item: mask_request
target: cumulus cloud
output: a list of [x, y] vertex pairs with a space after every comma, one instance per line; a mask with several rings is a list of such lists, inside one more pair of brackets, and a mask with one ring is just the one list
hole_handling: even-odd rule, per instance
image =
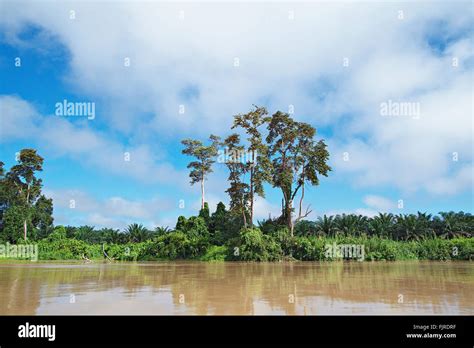
[[70, 214], [59, 214], [59, 223], [69, 224], [73, 223], [80, 224], [89, 224], [98, 227], [112, 227], [121, 229], [131, 223], [139, 221], [151, 228], [156, 227], [163, 218], [163, 213], [168, 212], [175, 208], [175, 202], [158, 196], [148, 200], [130, 200], [119, 196], [115, 196], [104, 199], [98, 199], [84, 191], [71, 189], [72, 190], [54, 190], [46, 189], [44, 192], [46, 196], [52, 198], [54, 202], [55, 208], [63, 212], [68, 211], [72, 211], [79, 216], [76, 220], [70, 218]]
[[254, 203], [254, 215], [256, 220], [261, 220], [268, 219], [269, 217], [273, 218], [277, 217], [281, 215], [281, 207], [268, 201], [267, 199], [257, 196]]
[[379, 196], [375, 195], [369, 195], [365, 196], [363, 201], [367, 206], [376, 210], [376, 211], [383, 212], [389, 211], [395, 208], [396, 207], [396, 203], [384, 197]]
[[397, 207], [397, 203], [385, 197], [377, 195], [367, 195], [363, 197], [363, 202], [366, 206], [353, 209], [330, 210], [323, 213], [327, 215], [350, 214], [361, 215], [369, 217], [373, 217], [381, 213], [394, 212]]
[[0, 103], [2, 112], [1, 119], [0, 142], [6, 142], [17, 139], [30, 139], [29, 141], [36, 144], [40, 150], [46, 151], [54, 156], [65, 156], [76, 161], [89, 164], [91, 168], [113, 173], [122, 176], [128, 176], [143, 182], [172, 184], [180, 188], [186, 181], [186, 172], [175, 169], [170, 163], [156, 160], [154, 153], [147, 145], [140, 145], [128, 148], [113, 140], [110, 136], [87, 126], [88, 121], [71, 123], [59, 116], [53, 115], [41, 116], [34, 107], [26, 101], [18, 97], [12, 96], [0, 96]]
[[[145, 138], [157, 133], [165, 137], [187, 134], [201, 136], [228, 126], [231, 115], [243, 111], [253, 103], [266, 104], [271, 111], [277, 108], [287, 110], [289, 104], [295, 105], [295, 118], [331, 128], [329, 142], [334, 174], [363, 187], [392, 186], [407, 192], [425, 191], [431, 194], [456, 194], [472, 187], [472, 69], [473, 65], [472, 14], [470, 2], [442, 3], [330, 3], [267, 3], [247, 4], [126, 2], [111, 5], [106, 2], [81, 2], [64, 4], [56, 2], [34, 3], [9, 2], [4, 8], [4, 39], [13, 44], [21, 42], [21, 33], [29, 23], [44, 29], [38, 40], [59, 40], [71, 54], [70, 70], [66, 78], [72, 89], [106, 103], [111, 112], [102, 116], [109, 127], [130, 136], [138, 132]], [[150, 149], [145, 145], [136, 145], [135, 156], [141, 164], [128, 169], [121, 159], [122, 147], [105, 142], [84, 128], [71, 133], [69, 124], [45, 121], [42, 126], [49, 130], [62, 130], [52, 144], [73, 155], [84, 156], [86, 151], [96, 153], [101, 162], [88, 159], [94, 165], [107, 167], [117, 173], [126, 172], [140, 179], [181, 177], [172, 168], [154, 163]], [[380, 104], [389, 100], [419, 103], [421, 112], [419, 118], [380, 116]], [[82, 139], [79, 144], [68, 141], [74, 136]], [[185, 114], [178, 113], [180, 104], [185, 105]], [[344, 151], [351, 157], [347, 162], [342, 159]], [[459, 155], [459, 161], [452, 161], [454, 151]], [[75, 20], [68, 17], [72, 8], [75, 12]], [[126, 58], [130, 59], [130, 66], [123, 66]]]

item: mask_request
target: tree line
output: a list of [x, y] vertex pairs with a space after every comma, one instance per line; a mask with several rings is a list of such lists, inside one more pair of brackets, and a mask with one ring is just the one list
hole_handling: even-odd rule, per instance
[[[233, 133], [225, 137], [210, 134], [208, 145], [199, 140], [191, 139], [182, 140], [184, 148], [181, 152], [194, 158], [188, 165], [192, 185], [199, 183], [201, 187], [201, 209], [205, 206], [205, 181], [213, 171], [212, 167], [218, 156], [219, 149], [223, 148], [230, 154], [225, 161], [229, 174], [228, 178], [229, 186], [226, 192], [229, 196], [230, 212], [241, 216], [244, 228], [254, 227], [254, 205], [256, 196], [265, 197], [265, 183], [280, 190], [282, 194], [282, 206], [281, 215], [278, 220], [282, 225], [286, 225], [293, 237], [295, 224], [306, 217], [311, 213], [310, 206], [303, 210], [303, 203], [305, 192], [305, 185], [318, 185], [320, 176], [327, 176], [332, 168], [328, 165], [329, 155], [324, 139], [316, 140], [316, 129], [308, 123], [295, 121], [290, 114], [279, 111], [270, 116], [266, 108], [255, 106], [249, 113], [234, 115], [231, 129], [238, 129], [247, 137], [243, 142], [239, 133]], [[248, 153], [249, 160], [245, 162], [239, 154]], [[295, 209], [294, 204], [299, 196], [298, 209], [295, 219]]]

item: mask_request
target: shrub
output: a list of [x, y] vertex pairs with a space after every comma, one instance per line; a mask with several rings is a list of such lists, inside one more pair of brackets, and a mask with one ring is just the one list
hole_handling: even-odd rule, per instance
[[244, 261], [272, 261], [281, 260], [283, 253], [280, 245], [271, 235], [263, 235], [260, 229], [254, 228], [245, 228], [240, 231], [239, 246], [239, 254], [237, 258]]
[[314, 237], [295, 237], [293, 242], [292, 249], [292, 256], [298, 260], [309, 261], [318, 261], [325, 260], [324, 252], [325, 250], [325, 244], [327, 243], [327, 239], [322, 239]]
[[453, 254], [453, 247], [452, 240], [445, 240], [436, 238], [434, 239], [428, 239], [417, 242], [418, 256], [420, 259], [435, 260], [448, 260], [452, 258]]
[[453, 259], [462, 260], [470, 260], [474, 258], [474, 238], [457, 238], [450, 240], [451, 254]]
[[208, 244], [206, 240], [198, 237], [189, 236], [179, 231], [175, 231], [159, 237], [153, 241], [147, 244], [144, 250], [144, 257], [156, 259], [190, 259], [198, 257], [205, 253]]
[[117, 260], [124, 261], [150, 260], [150, 257], [147, 253], [148, 247], [152, 244], [151, 240], [139, 243], [117, 244], [108, 244], [104, 245], [104, 250], [110, 258]]
[[221, 246], [213, 245], [208, 248], [206, 252], [200, 259], [202, 261], [225, 261], [228, 257], [229, 252], [229, 248], [226, 246]]
[[48, 240], [53, 241], [57, 240], [66, 239], [67, 238], [67, 234], [66, 229], [64, 226], [56, 226], [53, 231], [47, 238]]
[[184, 224], [184, 226], [179, 230], [182, 232], [187, 236], [191, 238], [202, 238], [209, 239], [209, 233], [206, 222], [205, 222], [204, 218], [200, 217], [190, 217]]
[[39, 259], [46, 260], [79, 260], [85, 257], [92, 259], [102, 258], [101, 245], [91, 245], [79, 240], [63, 238], [53, 239], [48, 239], [39, 240], [38, 245]]

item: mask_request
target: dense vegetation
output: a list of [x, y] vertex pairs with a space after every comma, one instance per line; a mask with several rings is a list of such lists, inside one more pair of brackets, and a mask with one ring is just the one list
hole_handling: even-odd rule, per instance
[[[42, 170], [43, 158], [33, 149], [24, 149], [19, 152], [16, 164], [5, 174], [4, 164], [0, 161], [0, 243], [27, 243], [32, 241], [38, 244], [40, 259], [172, 260], [177, 259], [263, 261], [298, 260], [331, 260], [338, 257], [329, 256], [324, 252], [327, 245], [359, 245], [365, 247], [364, 260], [398, 260], [427, 259], [432, 260], [471, 259], [474, 254], [474, 216], [469, 213], [442, 212], [435, 216], [426, 213], [410, 214], [381, 214], [371, 218], [354, 214], [320, 217], [315, 221], [304, 220], [310, 212], [309, 206], [303, 210], [305, 185], [319, 185], [319, 176], [327, 176], [331, 169], [327, 164], [329, 156], [324, 141], [315, 141], [316, 130], [308, 124], [294, 121], [289, 114], [278, 112], [268, 118], [266, 108], [255, 107], [250, 113], [234, 116], [233, 128], [240, 128], [248, 137], [246, 143], [240, 143], [240, 134], [234, 133], [221, 140], [220, 136], [210, 135], [210, 145], [204, 145], [200, 140], [183, 139], [184, 153], [195, 158], [189, 164], [191, 184], [199, 183], [201, 187], [201, 209], [198, 216], [186, 217], [180, 215], [173, 229], [160, 227], [150, 230], [139, 224], [132, 224], [123, 231], [108, 228], [96, 229], [92, 226], [53, 226], [53, 202], [41, 193], [42, 183], [36, 174]], [[224, 163], [229, 171], [229, 210], [221, 202], [211, 215], [205, 199], [204, 183], [216, 161]], [[265, 195], [265, 183], [280, 190], [282, 194], [282, 211], [278, 218], [255, 222], [254, 217], [254, 197]], [[293, 203], [299, 196], [298, 209], [293, 208]], [[261, 127], [266, 127], [266, 138], [262, 132]]]
[[[323, 216], [316, 221], [300, 221], [295, 227], [295, 235], [291, 236], [286, 226], [278, 224], [276, 219], [259, 222], [257, 227], [240, 229], [233, 222], [233, 215], [226, 210], [223, 204], [219, 203], [217, 210], [209, 216], [207, 209], [201, 210], [200, 216], [186, 218], [181, 215], [174, 229], [163, 228], [159, 227], [151, 232], [141, 225], [133, 224], [123, 231], [108, 229], [95, 230], [92, 226], [71, 227], [57, 226], [44, 238], [38, 237], [34, 239], [39, 245], [39, 259], [61, 260], [84, 259], [132, 260], [164, 260], [191, 259], [207, 261], [217, 260], [254, 261], [272, 261], [291, 260], [318, 261], [333, 260], [325, 255], [325, 247], [328, 243], [362, 245], [365, 249], [365, 260], [469, 260], [474, 254], [474, 241], [472, 234], [474, 227], [474, 218], [471, 214], [457, 213], [442, 213], [438, 216], [432, 217], [426, 214], [406, 215], [381, 214], [372, 218], [354, 215]], [[20, 238], [9, 242], [25, 243]], [[37, 236], [43, 234], [38, 231], [32, 234]]]

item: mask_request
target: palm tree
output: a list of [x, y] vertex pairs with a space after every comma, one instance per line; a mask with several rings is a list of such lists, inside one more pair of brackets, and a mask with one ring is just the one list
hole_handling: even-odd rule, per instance
[[401, 214], [396, 216], [395, 233], [395, 239], [414, 240], [420, 240], [433, 235], [433, 230], [431, 227], [431, 215], [423, 214], [418, 211], [418, 215], [411, 214], [407, 215], [403, 215]]
[[116, 244], [120, 243], [121, 239], [120, 233], [119, 230], [117, 230], [110, 228], [104, 228], [98, 231], [99, 233], [100, 231], [102, 241], [106, 243], [111, 243]]
[[394, 218], [393, 214], [389, 213], [378, 213], [380, 214], [374, 217], [369, 220], [367, 228], [370, 234], [382, 237], [388, 237], [390, 234], [394, 224]]
[[161, 236], [166, 234], [172, 231], [168, 226], [164, 227], [159, 226], [155, 228], [155, 231], [154, 231], [157, 236]]
[[472, 236], [470, 229], [470, 226], [472, 226], [473, 219], [471, 214], [466, 214], [463, 212], [458, 213], [450, 212], [441, 212], [438, 214], [442, 217], [441, 222], [442, 227], [440, 236], [443, 238], [455, 238], [463, 236], [469, 237]]
[[129, 241], [132, 242], [142, 242], [149, 238], [149, 231], [141, 224], [133, 223], [126, 228], [125, 232], [128, 236]]
[[347, 236], [359, 236], [366, 231], [366, 227], [367, 217], [361, 215], [347, 214], [349, 215], [344, 214], [340, 215], [337, 215], [334, 221], [337, 227], [337, 232]]
[[318, 221], [316, 223], [316, 230], [317, 234], [322, 235], [331, 236], [335, 236], [337, 229], [336, 230], [336, 225], [334, 221], [334, 217], [332, 216], [323, 215], [323, 217], [318, 217]]
[[94, 227], [85, 225], [86, 226], [81, 226], [77, 228], [74, 234], [74, 238], [90, 243], [94, 243], [98, 242], [98, 236], [95, 232]]

